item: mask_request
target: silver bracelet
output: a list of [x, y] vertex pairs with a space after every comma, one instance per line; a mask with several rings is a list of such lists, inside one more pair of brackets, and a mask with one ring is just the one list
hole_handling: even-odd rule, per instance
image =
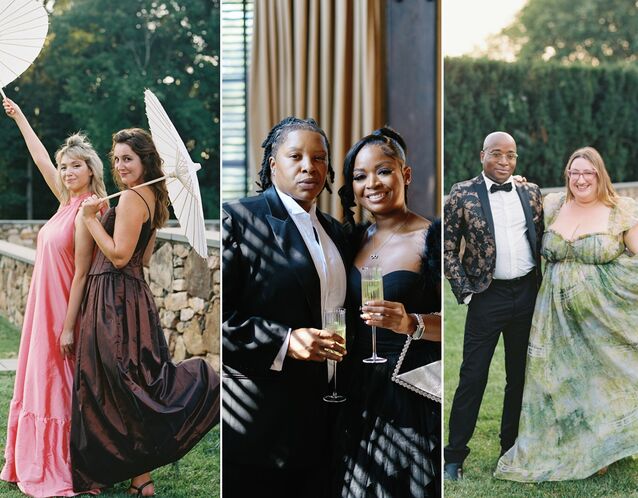
[[425, 332], [425, 328], [423, 319], [421, 315], [414, 313], [410, 315], [413, 316], [417, 321], [417, 327], [415, 331], [411, 334], [409, 335], [411, 336], [413, 340], [418, 340], [422, 338]]

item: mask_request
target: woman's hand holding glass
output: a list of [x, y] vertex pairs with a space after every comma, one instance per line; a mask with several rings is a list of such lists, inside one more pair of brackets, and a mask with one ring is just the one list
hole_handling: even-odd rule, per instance
[[300, 328], [292, 331], [290, 338], [287, 355], [295, 359], [310, 361], [323, 361], [328, 360], [341, 361], [346, 353], [345, 344], [345, 338], [343, 338], [335, 331], [311, 328]]
[[[384, 328], [400, 334], [412, 335], [416, 331], [418, 324], [417, 320], [413, 314], [407, 312], [403, 303], [380, 300], [369, 301], [367, 305], [361, 307], [361, 316], [367, 325]], [[424, 333], [421, 339], [437, 342], [441, 342], [441, 331], [442, 321], [440, 313], [428, 313], [421, 315], [424, 323]]]
[[415, 331], [417, 326], [416, 319], [408, 313], [402, 303], [382, 300], [371, 300], [361, 307], [362, 312], [361, 317], [368, 326], [373, 326], [388, 329], [398, 333], [409, 334]]

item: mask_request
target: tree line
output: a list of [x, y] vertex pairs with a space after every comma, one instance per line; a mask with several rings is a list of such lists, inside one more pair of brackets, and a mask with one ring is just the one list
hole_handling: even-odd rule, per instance
[[494, 37], [481, 58], [447, 58], [444, 62], [444, 163], [446, 192], [456, 182], [477, 175], [481, 170], [479, 155], [485, 135], [494, 130], [503, 130], [512, 134], [517, 141], [519, 157], [516, 171], [544, 187], [564, 185], [563, 170], [568, 157], [576, 148], [591, 145], [600, 151], [614, 182], [638, 181], [638, 122], [635, 117], [638, 105], [638, 9], [635, 3], [621, 0], [528, 0], [511, 24]]
[[519, 62], [513, 64], [482, 59], [453, 58], [445, 60], [444, 107], [445, 111], [444, 146], [445, 191], [456, 182], [475, 176], [481, 171], [479, 156], [483, 139], [490, 131], [501, 130], [509, 132], [517, 141], [518, 151], [517, 172], [544, 187], [564, 185], [563, 170], [569, 155], [577, 148], [589, 145], [595, 147], [602, 154], [613, 182], [638, 181], [638, 148], [636, 144], [638, 125], [635, 114], [638, 107], [638, 68], [633, 65], [608, 65], [596, 67], [581, 65], [563, 65], [555, 63]]
[[[5, 94], [19, 104], [52, 156], [67, 136], [79, 130], [87, 134], [105, 164], [105, 178], [109, 192], [117, 190], [111, 178], [108, 156], [113, 132], [126, 127], [149, 128], [144, 109], [143, 89], [150, 88], [162, 103], [189, 150], [192, 159], [203, 166], [198, 173], [206, 218], [219, 218], [219, 0], [126, 1], [122, 0], [57, 0], [46, 5], [50, 9], [49, 32], [42, 52], [28, 71], [5, 88]], [[57, 203], [31, 161], [18, 129], [9, 117], [0, 116], [0, 219], [49, 218], [57, 208]]]

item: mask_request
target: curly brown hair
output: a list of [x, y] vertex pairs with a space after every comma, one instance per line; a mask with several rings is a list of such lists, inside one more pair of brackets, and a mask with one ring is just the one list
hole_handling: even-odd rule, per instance
[[[121, 130], [112, 135], [112, 147], [109, 156], [111, 160], [111, 169], [114, 180], [117, 186], [122, 190], [129, 188], [122, 181], [120, 176], [114, 165], [113, 156], [115, 145], [122, 143], [129, 145], [133, 152], [139, 156], [143, 166], [142, 181], [146, 182], [164, 176], [161, 166], [162, 160], [149, 132], [139, 128], [130, 128]], [[155, 210], [154, 217], [152, 221], [152, 227], [158, 229], [164, 226], [169, 216], [169, 209], [168, 211], [169, 200], [168, 193], [165, 181], [160, 181], [148, 186], [153, 190], [155, 197]]]

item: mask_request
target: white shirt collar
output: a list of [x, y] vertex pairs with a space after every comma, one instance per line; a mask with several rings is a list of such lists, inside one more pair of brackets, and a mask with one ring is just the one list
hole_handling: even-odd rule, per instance
[[316, 219], [316, 199], [312, 204], [310, 210], [307, 212], [294, 198], [278, 189], [273, 182], [273, 185], [289, 215], [294, 216], [299, 216], [308, 215], [312, 219]]

